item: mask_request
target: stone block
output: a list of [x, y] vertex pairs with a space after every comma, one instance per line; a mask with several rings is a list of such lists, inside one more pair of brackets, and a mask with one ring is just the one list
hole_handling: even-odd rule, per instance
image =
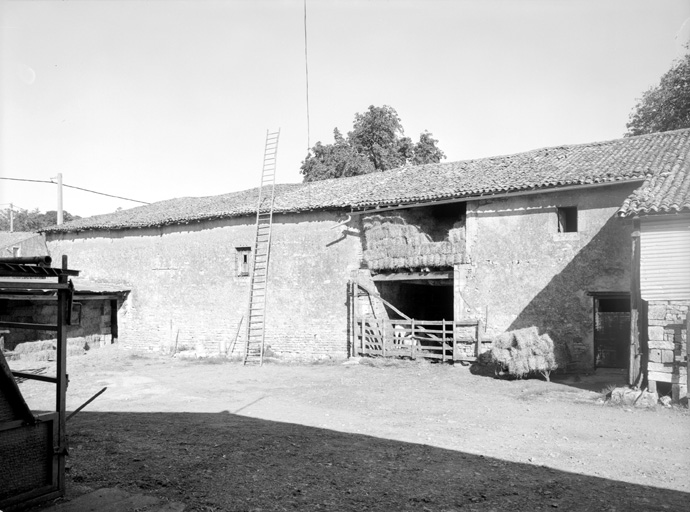
[[651, 321], [653, 319], [656, 320], [665, 320], [667, 313], [667, 306], [662, 304], [663, 305], [650, 305], [648, 309], [648, 317]]
[[659, 362], [664, 363], [672, 363], [674, 360], [674, 351], [668, 350], [661, 350], [661, 361], [657, 361]]
[[652, 349], [669, 350], [673, 351], [675, 347], [673, 342], [670, 342], [662, 340], [654, 340], [650, 339], [648, 343], [648, 347], [650, 350]]
[[648, 326], [648, 338], [651, 342], [652, 340], [657, 341], [665, 341], [665, 335], [664, 337], [665, 332], [664, 328], [659, 326]]
[[648, 353], [648, 357], [650, 362], [655, 362], [659, 363], [662, 362], [662, 353], [663, 351], [659, 349], [650, 349]]
[[620, 388], [616, 388], [612, 391], [610, 399], [612, 403], [643, 408], [654, 408], [658, 401], [658, 394], [645, 391], [634, 390], [629, 388], [622, 387]]

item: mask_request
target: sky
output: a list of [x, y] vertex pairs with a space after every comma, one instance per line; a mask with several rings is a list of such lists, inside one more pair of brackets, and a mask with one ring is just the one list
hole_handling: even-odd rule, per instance
[[[406, 134], [415, 140], [428, 129], [450, 161], [516, 153], [544, 147], [621, 138], [636, 100], [683, 54], [690, 39], [690, 1], [681, 0], [306, 0], [307, 72], [305, 67], [305, 0], [0, 0], [0, 177], [39, 181], [31, 182], [0, 180], [0, 208], [57, 210], [57, 185], [46, 183], [61, 173], [65, 184], [146, 203], [179, 197], [216, 195], [259, 186], [266, 132], [280, 129], [277, 182], [301, 182], [300, 165], [313, 144], [333, 142], [333, 128], [350, 131], [355, 114], [373, 106], [389, 105], [399, 113]], [[90, 216], [142, 204], [64, 187], [63, 206], [71, 215]]]

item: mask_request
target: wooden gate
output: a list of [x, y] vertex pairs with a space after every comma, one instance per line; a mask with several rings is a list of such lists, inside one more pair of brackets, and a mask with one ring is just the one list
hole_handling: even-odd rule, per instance
[[[475, 361], [479, 353], [481, 321], [428, 321], [412, 319], [397, 320], [365, 318], [357, 318], [355, 322], [354, 345], [356, 355], [420, 358], [433, 359], [441, 361]], [[471, 336], [457, 336], [462, 329], [466, 332], [473, 331]]]

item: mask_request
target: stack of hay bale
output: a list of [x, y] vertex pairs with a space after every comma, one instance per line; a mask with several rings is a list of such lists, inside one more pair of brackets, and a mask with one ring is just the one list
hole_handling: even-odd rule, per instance
[[520, 378], [531, 373], [541, 373], [548, 382], [551, 371], [558, 369], [554, 348], [554, 343], [548, 334], [539, 335], [538, 328], [534, 326], [528, 328], [505, 332], [498, 337], [491, 350], [493, 360], [507, 370], [510, 375]]
[[462, 262], [464, 247], [464, 231], [460, 236], [459, 230], [453, 230], [451, 240], [438, 242], [433, 242], [427, 234], [421, 231], [418, 226], [407, 224], [401, 216], [384, 216], [376, 215], [364, 218], [364, 228], [366, 247], [364, 254], [364, 258], [371, 270], [387, 270], [409, 268], [432, 268], [447, 267]]

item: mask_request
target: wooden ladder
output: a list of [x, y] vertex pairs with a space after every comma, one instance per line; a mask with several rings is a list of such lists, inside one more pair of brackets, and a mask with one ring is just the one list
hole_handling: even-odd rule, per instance
[[278, 145], [280, 130], [272, 133], [267, 131], [261, 181], [257, 206], [256, 227], [256, 232], [253, 250], [250, 278], [250, 288], [248, 306], [246, 318], [246, 337], [243, 364], [263, 364], [265, 341], [266, 299], [273, 210], [275, 191], [275, 177]]

